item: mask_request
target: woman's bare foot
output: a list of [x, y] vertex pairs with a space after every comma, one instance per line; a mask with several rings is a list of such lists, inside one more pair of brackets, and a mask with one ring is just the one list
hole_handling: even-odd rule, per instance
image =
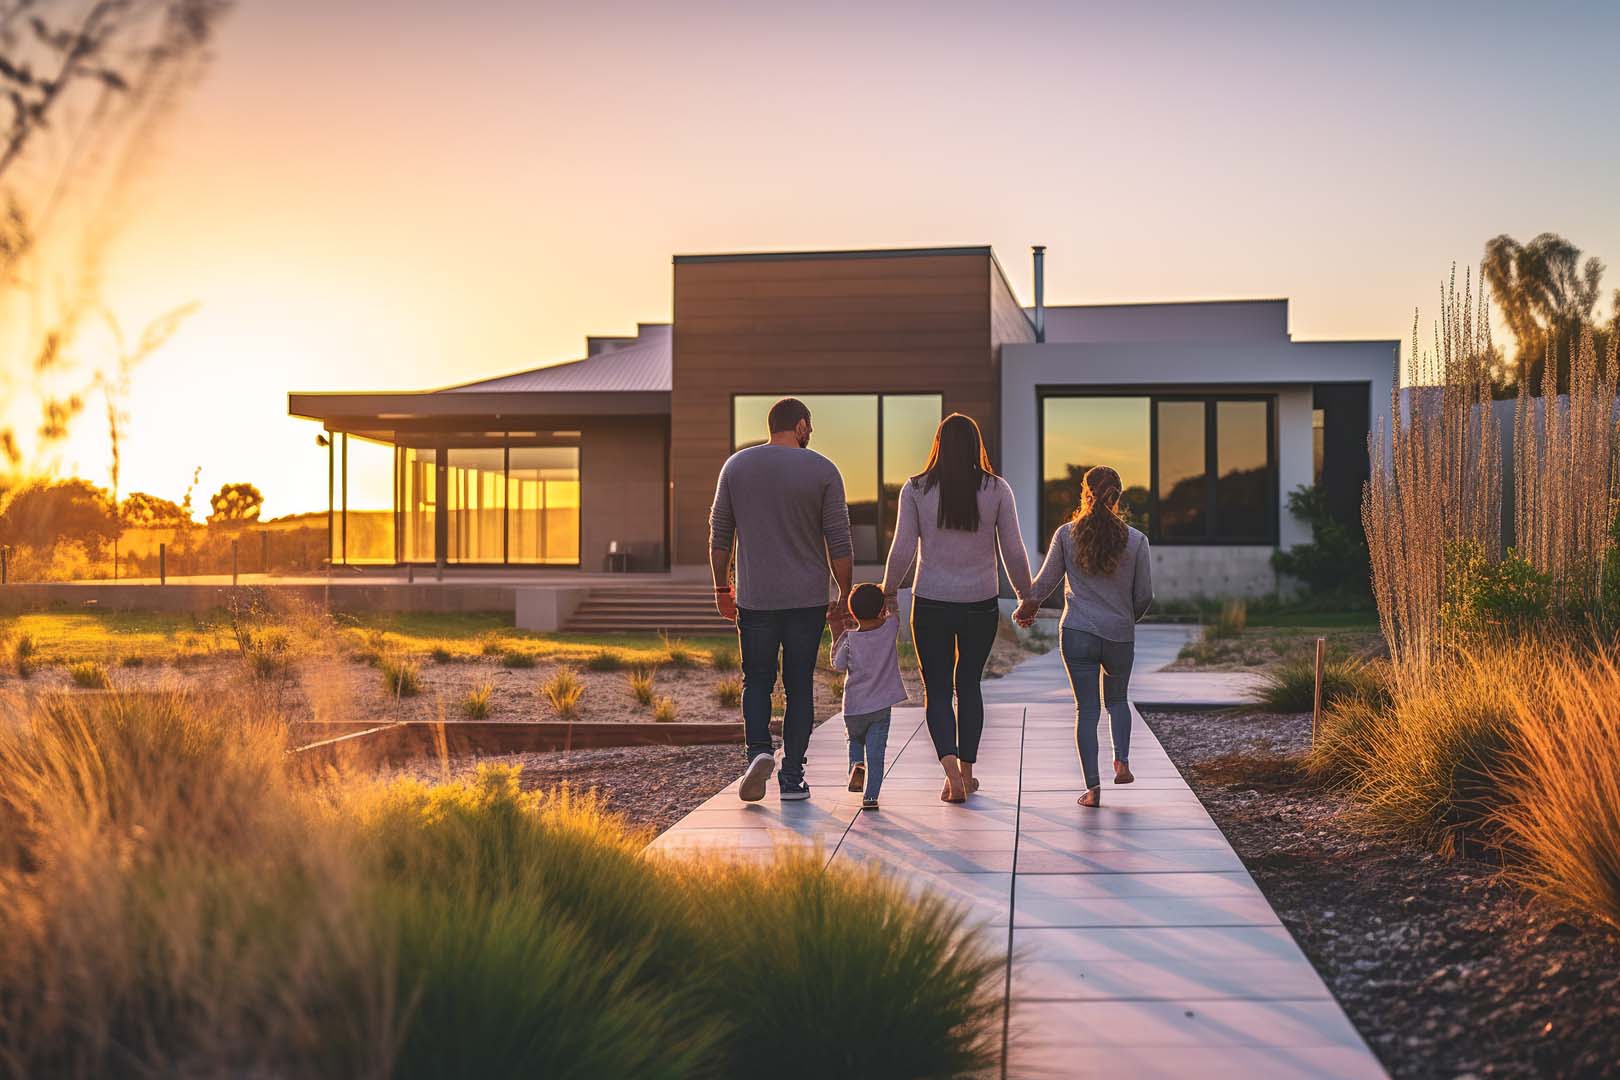
[[1100, 787], [1095, 787], [1087, 790], [1077, 801], [1078, 805], [1093, 808], [1100, 807], [1101, 803], [1100, 794]]
[[941, 794], [941, 800], [950, 803], [963, 803], [966, 798], [966, 790], [960, 765], [956, 756], [952, 755], [940, 759], [947, 780]]
[[1135, 777], [1131, 771], [1127, 762], [1116, 759], [1113, 763], [1115, 775], [1114, 780], [1115, 784], [1128, 784], [1134, 782]]
[[959, 760], [959, 768], [962, 775], [965, 792], [970, 795], [977, 791], [980, 786], [979, 780], [973, 775], [974, 764], [970, 762], [963, 762]]

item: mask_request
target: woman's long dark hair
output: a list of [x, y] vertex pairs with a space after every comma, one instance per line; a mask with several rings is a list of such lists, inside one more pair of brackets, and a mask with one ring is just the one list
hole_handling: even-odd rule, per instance
[[1096, 576], [1108, 576], [1117, 569], [1128, 541], [1127, 525], [1119, 513], [1118, 506], [1123, 484], [1115, 469], [1099, 465], [1088, 470], [1082, 479], [1080, 503], [1071, 520], [1071, 528], [1079, 563], [1083, 572]]
[[978, 492], [994, 475], [978, 425], [972, 418], [960, 413], [952, 413], [941, 421], [937, 429], [927, 462], [922, 472], [911, 478], [925, 493], [937, 485], [940, 489], [937, 525], [942, 528], [975, 532], [980, 526]]

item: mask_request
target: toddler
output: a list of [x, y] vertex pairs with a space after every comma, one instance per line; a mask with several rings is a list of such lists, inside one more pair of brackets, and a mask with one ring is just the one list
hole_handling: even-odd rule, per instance
[[849, 791], [863, 791], [863, 810], [877, 810], [892, 706], [907, 702], [907, 694], [900, 677], [897, 652], [898, 619], [888, 616], [881, 587], [865, 582], [852, 591], [848, 605], [858, 624], [858, 629], [841, 631], [833, 646], [832, 667], [846, 673], [843, 701], [850, 756]]

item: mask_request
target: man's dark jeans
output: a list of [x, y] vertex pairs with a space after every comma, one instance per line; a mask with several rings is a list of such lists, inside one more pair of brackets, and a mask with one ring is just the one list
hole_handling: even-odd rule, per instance
[[826, 621], [826, 606], [771, 610], [738, 609], [737, 621], [743, 678], [742, 710], [744, 717], [748, 759], [774, 751], [770, 729], [772, 693], [780, 670], [786, 701], [783, 723], [783, 755], [779, 774], [786, 780], [802, 780], [807, 747], [813, 724], [813, 696], [815, 667]]

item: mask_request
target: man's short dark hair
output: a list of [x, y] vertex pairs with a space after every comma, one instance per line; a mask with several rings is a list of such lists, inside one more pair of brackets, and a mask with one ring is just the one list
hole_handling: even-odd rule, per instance
[[801, 421], [809, 422], [810, 412], [807, 406], [797, 398], [786, 397], [777, 401], [770, 410], [768, 416], [769, 434], [793, 431]]
[[857, 585], [850, 595], [849, 603], [851, 612], [859, 619], [873, 619], [878, 617], [884, 607], [884, 594], [878, 585], [869, 582]]

